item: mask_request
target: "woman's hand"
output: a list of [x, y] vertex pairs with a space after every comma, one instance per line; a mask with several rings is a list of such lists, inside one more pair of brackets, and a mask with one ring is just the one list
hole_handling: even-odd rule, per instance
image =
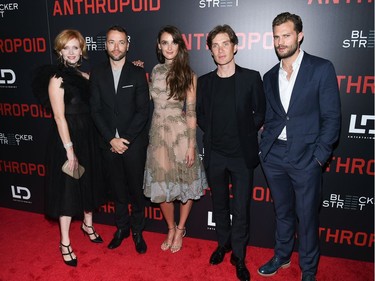
[[137, 60], [132, 62], [135, 66], [138, 66], [144, 68], [144, 62], [140, 60]]
[[68, 167], [70, 171], [77, 170], [78, 168], [78, 160], [74, 152], [73, 147], [71, 147], [67, 149], [67, 158], [69, 161]]
[[189, 147], [186, 153], [185, 158], [185, 162], [187, 167], [189, 168], [194, 164], [195, 158], [195, 148], [193, 147]]

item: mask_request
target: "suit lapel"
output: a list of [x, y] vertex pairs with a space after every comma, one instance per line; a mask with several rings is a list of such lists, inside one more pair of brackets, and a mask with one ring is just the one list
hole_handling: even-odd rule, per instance
[[105, 68], [105, 73], [104, 78], [106, 82], [105, 82], [108, 86], [108, 92], [110, 92], [111, 96], [114, 96], [116, 93], [114, 85], [114, 80], [112, 70], [110, 63], [108, 63], [106, 70]]
[[309, 62], [308, 54], [304, 53], [304, 54], [296, 80], [293, 89], [291, 96], [291, 99], [289, 105], [289, 110], [291, 109], [293, 105], [303, 92], [304, 87], [306, 86], [309, 81], [310, 77], [309, 72], [310, 60]]
[[127, 78], [129, 77], [128, 72], [129, 74], [129, 66], [127, 61], [125, 61], [125, 63], [123, 67], [120, 75], [119, 80], [118, 90], [120, 89], [122, 85], [127, 85]]
[[282, 105], [280, 97], [279, 86], [279, 63], [274, 69], [274, 70], [271, 74], [270, 80], [272, 84], [271, 84], [273, 96], [274, 96], [275, 106], [280, 115], [285, 115], [286, 113], [283, 106]]
[[235, 74], [234, 73], [235, 77], [235, 106], [236, 112], [239, 112], [238, 108], [239, 106], [239, 101], [243, 99], [240, 98], [241, 91], [240, 90], [240, 86], [241, 72], [242, 72], [240, 67], [236, 65]]
[[215, 76], [217, 72], [217, 69], [213, 70], [210, 75], [210, 80], [208, 92], [210, 96], [209, 97], [209, 102], [210, 106], [209, 111], [209, 120], [213, 121], [212, 120], [213, 112], [213, 107], [215, 96]]

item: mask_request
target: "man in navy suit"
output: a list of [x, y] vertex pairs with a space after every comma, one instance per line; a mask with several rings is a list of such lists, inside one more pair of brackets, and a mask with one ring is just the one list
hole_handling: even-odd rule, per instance
[[[218, 240], [218, 248], [211, 254], [210, 263], [216, 265], [222, 262], [226, 253], [232, 250], [230, 262], [236, 266], [237, 277], [242, 281], [250, 280], [250, 274], [245, 264], [246, 252], [249, 236], [250, 203], [251, 199], [254, 168], [259, 164], [257, 134], [264, 121], [265, 105], [263, 86], [259, 72], [241, 67], [236, 64], [234, 59], [238, 45], [238, 39], [232, 28], [226, 25], [216, 27], [208, 33], [207, 44], [218, 69], [199, 77], [197, 85], [197, 118], [198, 124], [204, 133], [203, 141], [205, 154], [204, 161], [213, 202], [213, 212], [215, 220]], [[229, 182], [232, 182], [232, 208], [230, 208]]]
[[[146, 201], [143, 192], [143, 179], [148, 139], [147, 125], [149, 114], [149, 96], [147, 79], [143, 68], [137, 67], [126, 59], [126, 55], [129, 48], [127, 33], [121, 26], [113, 26], [107, 30], [106, 47], [109, 61], [95, 67], [90, 74], [92, 117], [101, 136], [101, 143], [102, 153], [115, 205], [115, 219], [117, 230], [108, 246], [109, 249], [114, 249], [121, 245], [122, 240], [130, 235], [130, 229], [138, 253], [145, 253], [147, 249], [142, 233], [145, 224], [144, 209]], [[129, 211], [129, 204], [131, 204], [131, 215]]]
[[266, 116], [260, 144], [260, 157], [262, 166], [272, 194], [276, 216], [276, 230], [274, 255], [272, 259], [258, 269], [258, 273], [263, 276], [270, 276], [275, 274], [279, 268], [287, 268], [290, 264], [290, 259], [294, 246], [296, 230], [299, 244], [299, 261], [303, 281], [314, 281], [318, 266], [319, 254], [318, 215], [321, 202], [321, 184], [323, 168], [331, 154], [335, 143], [339, 136], [341, 116], [339, 92], [335, 70], [331, 62], [309, 54], [300, 49], [303, 36], [301, 18], [297, 15], [286, 13], [281, 13], [274, 19], [272, 25], [273, 29], [274, 47], [280, 62], [264, 75], [264, 89], [266, 97]]

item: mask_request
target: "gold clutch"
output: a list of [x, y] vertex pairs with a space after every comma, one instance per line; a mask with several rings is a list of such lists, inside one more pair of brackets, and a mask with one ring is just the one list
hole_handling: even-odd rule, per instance
[[74, 171], [69, 170], [68, 166], [69, 160], [68, 160], [63, 164], [62, 169], [62, 171], [68, 175], [76, 179], [78, 179], [84, 174], [85, 170], [85, 168], [79, 164], [78, 169], [72, 170]]

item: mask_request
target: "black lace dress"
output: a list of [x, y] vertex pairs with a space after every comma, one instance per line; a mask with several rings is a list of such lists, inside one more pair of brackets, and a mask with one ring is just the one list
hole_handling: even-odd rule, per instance
[[68, 126], [71, 140], [73, 144], [74, 151], [78, 159], [79, 164], [85, 168], [85, 172], [79, 180], [75, 179], [62, 172], [61, 168], [63, 164], [67, 159], [65, 150], [57, 129], [56, 122], [52, 121], [52, 126], [48, 140], [46, 157], [45, 212], [48, 217], [57, 218], [62, 215], [75, 217], [76, 216], [82, 217], [83, 211], [92, 211], [106, 201], [106, 193], [104, 183], [99, 149], [98, 144], [98, 134], [94, 126], [90, 115], [89, 96], [89, 81], [82, 76], [76, 69], [71, 67], [49, 65], [40, 67], [37, 71], [32, 84], [33, 93], [37, 97], [44, 107], [49, 108], [51, 107], [48, 94], [48, 86], [50, 78], [54, 76], [63, 78], [63, 82], [61, 86], [64, 90], [65, 116]]

